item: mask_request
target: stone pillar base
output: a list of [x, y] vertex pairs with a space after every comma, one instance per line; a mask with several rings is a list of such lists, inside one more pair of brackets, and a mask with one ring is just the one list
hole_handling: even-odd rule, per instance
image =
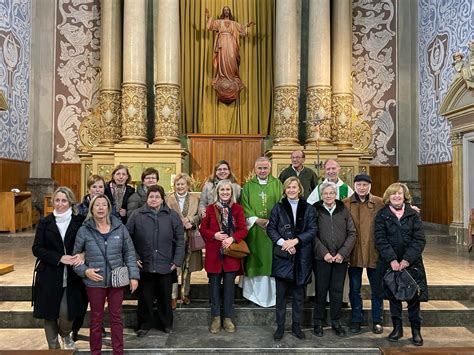
[[468, 239], [468, 232], [467, 228], [464, 227], [463, 223], [455, 222], [454, 222], [449, 225], [449, 234], [451, 235], [455, 235], [457, 244], [467, 245]]
[[52, 195], [55, 190], [58, 186], [56, 182], [52, 179], [48, 178], [30, 178], [27, 182], [28, 191], [31, 191], [32, 195], [32, 200], [33, 208], [40, 212], [41, 217], [44, 213], [44, 196], [48, 195]]

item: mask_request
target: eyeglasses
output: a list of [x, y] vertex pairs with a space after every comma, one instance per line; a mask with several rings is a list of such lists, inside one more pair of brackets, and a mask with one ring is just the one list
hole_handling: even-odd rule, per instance
[[329, 196], [336, 195], [336, 192], [332, 191], [328, 192], [325, 192], [321, 194], [324, 196]]
[[218, 168], [216, 171], [220, 172], [225, 171], [229, 171], [229, 169], [227, 168]]

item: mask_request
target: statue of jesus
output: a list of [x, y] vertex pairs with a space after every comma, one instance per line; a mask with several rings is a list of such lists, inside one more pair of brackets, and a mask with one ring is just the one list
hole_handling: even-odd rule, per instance
[[206, 8], [205, 13], [208, 30], [217, 32], [214, 45], [213, 66], [215, 69], [215, 75], [212, 84], [217, 93], [218, 99], [225, 104], [229, 104], [236, 100], [239, 96], [240, 91], [245, 87], [240, 78], [239, 73], [240, 56], [239, 53], [239, 36], [247, 36], [247, 29], [256, 23], [250, 22], [244, 26], [235, 21], [229, 6], [224, 6], [221, 14], [218, 19], [214, 19], [210, 18], [208, 9]]

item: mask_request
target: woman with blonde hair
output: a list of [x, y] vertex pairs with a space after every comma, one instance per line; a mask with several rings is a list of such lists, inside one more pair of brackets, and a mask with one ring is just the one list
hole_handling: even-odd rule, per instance
[[[426, 243], [423, 226], [420, 216], [411, 206], [411, 196], [408, 188], [405, 184], [398, 182], [390, 185], [386, 190], [383, 196], [385, 207], [378, 212], [375, 221], [375, 244], [379, 254], [377, 269], [378, 275], [383, 275], [390, 269], [396, 272], [408, 271], [417, 283], [420, 289], [411, 300], [407, 300], [409, 321], [411, 325], [413, 345], [419, 346], [423, 345], [423, 339], [421, 335], [421, 316], [420, 301], [428, 301], [428, 294], [426, 276], [422, 258], [422, 254]], [[390, 303], [390, 312], [394, 328], [388, 337], [389, 341], [394, 342], [403, 337], [402, 314], [402, 303], [385, 289]]]
[[74, 319], [83, 317], [86, 311], [87, 299], [82, 281], [73, 271], [73, 266], [80, 266], [83, 262], [83, 258], [73, 251], [76, 235], [83, 222], [84, 218], [76, 212], [74, 193], [67, 187], [61, 186], [53, 194], [53, 212], [40, 221], [37, 228], [32, 249], [33, 253], [37, 258], [35, 270], [36, 274], [33, 290], [34, 318], [44, 319], [44, 327], [49, 349], [60, 349], [59, 336], [61, 336], [64, 349], [75, 349], [75, 344], [70, 335]]
[[[165, 200], [167, 205], [173, 210], [177, 212], [183, 224], [185, 232], [184, 234], [185, 244], [185, 255], [183, 264], [181, 268], [181, 289], [180, 296], [183, 304], [190, 304], [189, 296], [191, 280], [191, 273], [195, 271], [199, 271], [203, 268], [202, 259], [202, 250], [191, 250], [190, 239], [192, 233], [196, 233], [201, 219], [198, 212], [199, 202], [199, 197], [190, 193], [191, 185], [191, 179], [189, 175], [185, 173], [181, 173], [176, 175], [173, 181], [174, 192], [167, 195]], [[172, 305], [175, 304], [178, 294], [178, 284], [174, 282], [172, 294]]]

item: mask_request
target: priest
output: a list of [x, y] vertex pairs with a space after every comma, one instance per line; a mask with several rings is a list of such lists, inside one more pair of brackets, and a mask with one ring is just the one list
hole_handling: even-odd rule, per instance
[[242, 279], [243, 296], [253, 302], [263, 307], [270, 307], [275, 305], [276, 289], [274, 278], [270, 277], [272, 269], [272, 259], [273, 243], [267, 235], [266, 230], [272, 208], [282, 198], [282, 182], [270, 174], [271, 170], [271, 161], [266, 157], [259, 157], [256, 161], [254, 166], [255, 176], [244, 185], [241, 195], [241, 204], [244, 208], [247, 225], [249, 231], [246, 240], [251, 253], [246, 259], [245, 264], [245, 274]]

